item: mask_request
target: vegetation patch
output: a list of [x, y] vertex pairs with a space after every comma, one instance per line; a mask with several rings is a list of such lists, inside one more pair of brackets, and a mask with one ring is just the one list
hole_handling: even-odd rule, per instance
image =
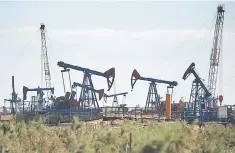
[[13, 153], [231, 153], [235, 152], [235, 128], [230, 125], [225, 126], [212, 123], [205, 124], [205, 127], [200, 128], [195, 125], [190, 125], [190, 126], [183, 122], [167, 123], [162, 123], [158, 124], [154, 123], [150, 123], [146, 126], [137, 121], [124, 120], [118, 127], [112, 127], [103, 122], [102, 122], [95, 128], [91, 125], [84, 122], [81, 122], [75, 117], [71, 126], [65, 126], [61, 127], [59, 126], [49, 127], [43, 124], [43, 120], [39, 118], [39, 119], [33, 121], [23, 122], [24, 121], [19, 122], [13, 121], [0, 123], [0, 145], [6, 152]]

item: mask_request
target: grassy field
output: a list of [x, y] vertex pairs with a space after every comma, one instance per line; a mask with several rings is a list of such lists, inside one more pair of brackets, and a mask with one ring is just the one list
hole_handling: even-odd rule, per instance
[[14, 153], [235, 153], [235, 128], [229, 125], [225, 127], [222, 125], [212, 124], [208, 124], [204, 127], [200, 129], [195, 125], [189, 126], [184, 123], [179, 122], [175, 123], [167, 123], [155, 124], [151, 123], [147, 126], [143, 126], [141, 123], [133, 121], [124, 121], [124, 123], [117, 128], [113, 128], [102, 122], [101, 124], [97, 125], [94, 130], [94, 126], [81, 122], [76, 119], [73, 119], [73, 124], [69, 127], [49, 127], [44, 125], [40, 119], [37, 121], [31, 121], [27, 123], [11, 121], [12, 122], [4, 122], [0, 123], [0, 145], [5, 148], [5, 152]]

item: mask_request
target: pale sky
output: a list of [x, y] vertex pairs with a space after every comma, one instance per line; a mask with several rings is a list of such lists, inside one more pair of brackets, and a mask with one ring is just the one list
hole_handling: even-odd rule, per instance
[[[146, 101], [149, 83], [144, 81], [137, 81], [134, 90], [131, 92], [130, 80], [133, 69], [137, 69], [142, 76], [172, 81], [178, 81], [179, 85], [175, 88], [174, 93], [173, 100], [177, 101], [183, 96], [187, 102], [189, 97], [193, 75], [189, 77], [186, 81], [182, 80], [182, 76], [191, 62], [195, 62], [197, 71], [207, 84], [209, 68], [209, 56], [211, 52], [216, 9], [221, 2], [159, 2], [154, 2], [0, 2], [0, 15], [1, 21], [0, 28], [1, 72], [0, 105], [3, 105], [4, 99], [9, 98], [12, 91], [11, 86], [11, 76], [15, 75], [15, 87], [18, 94], [22, 99], [22, 91], [23, 85], [33, 89], [41, 85], [41, 44], [39, 27], [41, 23], [45, 23], [47, 31], [48, 51], [52, 80], [52, 84], [55, 88], [55, 95], [60, 96], [64, 95], [61, 74], [60, 72], [61, 68], [57, 66], [57, 61], [62, 61], [79, 66], [104, 72], [112, 67], [116, 68], [116, 92], [130, 92], [127, 96], [126, 102], [130, 107], [139, 104], [144, 107]], [[234, 104], [235, 69], [231, 69], [235, 55], [235, 2], [224, 2], [226, 11], [224, 25], [222, 58], [223, 64], [222, 85], [220, 91], [224, 96], [224, 104]], [[93, 82], [96, 89], [107, 89], [106, 81], [103, 77], [93, 76]], [[73, 81], [82, 83], [82, 72], [72, 71], [71, 76]], [[166, 85], [159, 84], [158, 87], [159, 94], [165, 98], [166, 90]], [[29, 98], [37, 93], [28, 93]], [[67, 78], [67, 90], [69, 90], [69, 82]], [[113, 94], [113, 88], [112, 90], [106, 94]], [[111, 105], [112, 99], [107, 102]], [[121, 102], [122, 98], [121, 96], [118, 101]]]

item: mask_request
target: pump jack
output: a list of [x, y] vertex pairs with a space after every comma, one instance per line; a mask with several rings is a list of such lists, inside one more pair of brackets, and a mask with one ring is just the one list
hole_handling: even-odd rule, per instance
[[123, 102], [125, 98], [128, 93], [129, 92], [122, 92], [124, 93], [120, 93], [109, 95], [108, 95], [104, 93], [104, 101], [107, 102], [107, 98], [112, 97], [113, 97], [113, 100], [112, 107], [117, 106], [119, 105], [117, 97], [119, 96], [123, 96]]
[[[211, 94], [202, 81], [198, 74], [196, 73], [195, 68], [195, 63], [191, 63], [191, 64], [187, 69], [184, 74], [182, 79], [185, 80], [186, 80], [189, 75], [192, 74], [193, 74], [195, 78], [192, 85], [190, 97], [189, 104], [189, 109], [193, 110], [193, 114], [196, 115], [196, 111], [198, 110], [200, 105], [199, 102], [199, 97], [203, 97], [205, 99], [211, 96]], [[206, 105], [202, 106], [205, 107], [205, 106]]]
[[[30, 91], [36, 91], [37, 93], [38, 98], [39, 110], [42, 110], [44, 106], [44, 102], [43, 104], [44, 100], [43, 98], [44, 94], [43, 91], [48, 91], [49, 89], [52, 93], [53, 95], [54, 93], [54, 88], [39, 88], [41, 87], [29, 89], [28, 87], [23, 86], [23, 113], [24, 111], [24, 102], [27, 98], [27, 92]], [[33, 106], [34, 108], [35, 106], [35, 105]], [[32, 107], [32, 105], [30, 106]]]
[[193, 116], [196, 116], [197, 113], [199, 113], [200, 124], [204, 123], [203, 122], [203, 115], [202, 110], [208, 108], [209, 108], [207, 103], [206, 105], [206, 101], [210, 101], [209, 102], [213, 100], [213, 101], [217, 99], [213, 97], [211, 97], [211, 93], [209, 91], [206, 87], [202, 80], [199, 76], [197, 72], [195, 70], [195, 63], [191, 63], [191, 64], [187, 69], [184, 74], [182, 78], [184, 80], [186, 80], [189, 75], [192, 74], [193, 74], [195, 78], [192, 85], [190, 97], [188, 108], [188, 110], [193, 110]]
[[[122, 93], [115, 94], [109, 95], [108, 95], [104, 93], [104, 102], [106, 103], [107, 102], [107, 98], [109, 98], [113, 97], [112, 108], [112, 112], [116, 112], [115, 113], [118, 111], [119, 113], [119, 108], [122, 108], [122, 112], [124, 112], [124, 106], [125, 108], [126, 104], [124, 104], [125, 99], [127, 94], [128, 94], [128, 92], [124, 92]], [[122, 104], [119, 105], [118, 100], [117, 96], [118, 97], [119, 96], [123, 96]]]
[[137, 80], [141, 80], [150, 82], [148, 94], [145, 107], [145, 111], [147, 111], [149, 107], [154, 107], [154, 106], [158, 108], [159, 114], [163, 113], [164, 112], [160, 112], [160, 96], [157, 91], [156, 83], [166, 84], [170, 85], [167, 87], [167, 91], [168, 93], [168, 89], [171, 88], [173, 93], [173, 88], [179, 84], [175, 81], [170, 81], [155, 79], [153, 78], [143, 77], [138, 73], [136, 69], [134, 69], [132, 73], [131, 80], [131, 86], [133, 90], [135, 84]]
[[[112, 68], [108, 70], [105, 72], [101, 72], [94, 70], [73, 65], [60, 61], [56, 64], [64, 69], [61, 71], [63, 80], [64, 83], [63, 73], [65, 72], [69, 72], [70, 69], [83, 72], [84, 74], [83, 80], [81, 88], [82, 88], [80, 94], [80, 100], [85, 100], [81, 103], [86, 103], [87, 101], [84, 99], [89, 99], [87, 98], [94, 100], [94, 101], [90, 103], [93, 104], [93, 108], [99, 108], [97, 104], [98, 103], [97, 100], [92, 79], [90, 75], [94, 75], [106, 78], [108, 86], [108, 91], [110, 90], [114, 82], [115, 76], [115, 68]], [[70, 87], [72, 91], [72, 89], [71, 78], [70, 80]], [[69, 79], [70, 77], [70, 72], [69, 74]], [[89, 90], [87, 90], [88, 88], [86, 87], [89, 87]]]

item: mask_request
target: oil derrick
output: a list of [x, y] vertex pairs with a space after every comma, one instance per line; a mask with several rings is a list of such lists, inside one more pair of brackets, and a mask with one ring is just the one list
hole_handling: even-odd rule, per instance
[[[41, 35], [41, 61], [43, 66], [42, 67], [44, 68], [45, 78], [46, 88], [51, 88], [51, 76], [49, 62], [47, 49], [46, 34], [45, 36], [46, 31], [44, 23], [43, 25], [42, 23], [40, 27]], [[51, 90], [48, 90], [47, 92], [47, 96], [48, 98], [52, 98], [52, 94]], [[43, 73], [43, 68], [42, 71], [41, 73]]]
[[[210, 57], [210, 63], [208, 79], [208, 89], [211, 93], [213, 98], [214, 97], [218, 97], [216, 95], [217, 77], [220, 63], [220, 56], [222, 49], [222, 37], [223, 31], [224, 15], [225, 9], [224, 11], [224, 6], [220, 5], [217, 8], [216, 22], [215, 25], [214, 33], [213, 46]], [[217, 106], [217, 100], [216, 100], [212, 101], [209, 103], [214, 105], [210, 106], [212, 105], [209, 106], [213, 108]], [[218, 96], [221, 98], [218, 99], [224, 99], [222, 98], [221, 97], [222, 95]], [[220, 103], [221, 104], [222, 100]]]

